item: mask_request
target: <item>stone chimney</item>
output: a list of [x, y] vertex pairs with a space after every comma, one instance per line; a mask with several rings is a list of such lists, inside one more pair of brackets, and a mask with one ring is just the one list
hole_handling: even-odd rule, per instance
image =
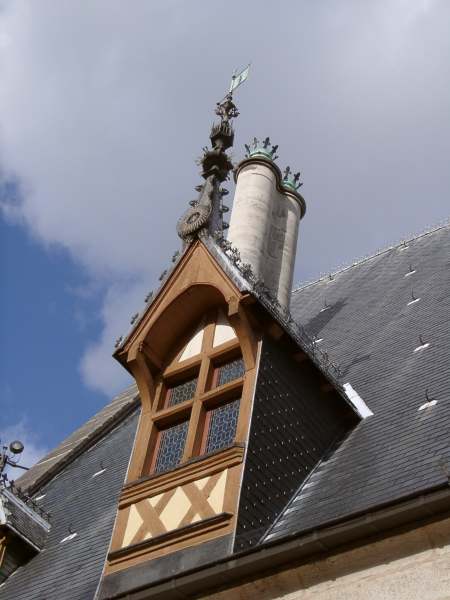
[[255, 138], [251, 148], [246, 144], [247, 156], [237, 167], [235, 173], [236, 187], [228, 235], [228, 240], [239, 249], [242, 262], [250, 264], [256, 277], [263, 282], [284, 308], [289, 309], [298, 234], [299, 222], [305, 213], [306, 205], [302, 196], [298, 193], [300, 173], [292, 175], [288, 166], [283, 175], [275, 163], [277, 146], [270, 147], [270, 141], [268, 137], [261, 143]]

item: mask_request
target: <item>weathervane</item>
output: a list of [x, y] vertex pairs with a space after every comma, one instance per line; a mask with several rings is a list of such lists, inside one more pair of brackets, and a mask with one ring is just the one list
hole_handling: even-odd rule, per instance
[[234, 139], [234, 132], [230, 121], [239, 115], [239, 111], [233, 101], [233, 93], [248, 77], [250, 64], [240, 72], [233, 74], [229, 91], [223, 99], [216, 104], [215, 114], [220, 117], [220, 121], [213, 124], [211, 130], [210, 137], [212, 148], [204, 147], [202, 156], [199, 161], [202, 168], [201, 174], [206, 182], [200, 186], [195, 187], [199, 194], [198, 199], [190, 202], [191, 206], [182, 216], [177, 225], [177, 231], [180, 238], [187, 244], [207, 230], [211, 233], [224, 229], [223, 216], [221, 201], [223, 195], [220, 191], [220, 184], [228, 178], [233, 165], [229, 156], [225, 151], [232, 146]]

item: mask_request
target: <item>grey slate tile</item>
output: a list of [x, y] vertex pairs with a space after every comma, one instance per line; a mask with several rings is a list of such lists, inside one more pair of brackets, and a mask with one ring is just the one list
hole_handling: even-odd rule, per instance
[[[124, 479], [134, 438], [138, 415], [136, 411], [121, 422], [90, 449], [79, 456], [39, 491], [39, 495], [45, 495], [41, 502], [43, 508], [51, 512], [51, 528], [43, 551], [11, 576], [0, 588], [0, 599], [34, 600], [87, 600], [94, 598], [105, 560], [117, 507], [117, 501]], [[78, 535], [71, 540], [61, 542], [69, 533], [69, 528]], [[103, 474], [92, 479], [93, 474], [99, 470], [101, 463], [106, 469]]]
[[[322, 526], [331, 521], [374, 509], [381, 504], [393, 502], [445, 483], [450, 457], [450, 270], [450, 226], [448, 225], [408, 242], [408, 248], [395, 247], [335, 274], [333, 280], [328, 282], [326, 278], [295, 291], [292, 298], [291, 312], [309, 333], [323, 339], [321, 346], [342, 367], [344, 383], [348, 380], [374, 413], [353, 431], [331, 458], [314, 471], [309, 482], [315, 485], [298, 490], [266, 538], [272, 540]], [[424, 403], [426, 390], [438, 403], [420, 413], [418, 408]], [[420, 335], [431, 344], [428, 349], [415, 353]], [[421, 302], [407, 306], [411, 298], [411, 287]], [[416, 272], [406, 277], [411, 265]], [[330, 309], [322, 312], [325, 300]]]

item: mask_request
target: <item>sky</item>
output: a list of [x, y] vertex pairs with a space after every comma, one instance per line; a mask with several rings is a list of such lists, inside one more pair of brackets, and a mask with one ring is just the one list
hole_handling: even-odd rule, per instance
[[233, 70], [252, 62], [249, 79], [234, 96], [241, 113], [237, 121], [233, 161], [238, 162], [244, 155], [243, 145], [254, 137], [269, 137], [279, 145], [279, 166], [301, 171], [308, 212], [301, 224], [294, 281], [309, 281], [448, 219], [450, 186], [450, 2], [444, 0], [294, 0], [275, 3], [231, 0], [225, 4], [195, 0], [140, 1], [88, 0], [0, 0], [0, 344], [0, 438], [6, 442], [19, 436], [28, 448], [23, 463], [31, 464], [98, 410], [130, 380], [124, 370], [111, 358], [115, 339], [128, 330], [130, 320], [180, 245], [174, 228], [200, 182], [196, 161], [208, 139], [215, 103], [224, 96]]

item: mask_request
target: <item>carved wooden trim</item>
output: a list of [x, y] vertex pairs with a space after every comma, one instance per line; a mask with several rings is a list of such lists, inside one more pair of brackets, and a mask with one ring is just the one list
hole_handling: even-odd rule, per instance
[[[253, 330], [245, 304], [251, 308], [249, 294], [240, 292], [201, 242], [197, 242], [188, 250], [116, 357], [124, 362], [137, 381], [142, 401], [142, 411], [126, 484], [122, 490], [107, 570], [118, 570], [144, 560], [223, 535], [234, 531], [245, 445], [248, 433], [260, 334]], [[202, 436], [208, 411], [237, 398], [241, 398], [234, 445], [205, 456], [197, 456], [202, 450]], [[162, 429], [188, 417], [189, 423], [181, 464], [167, 472], [141, 476], [149, 472], [156, 456], [158, 435]], [[213, 386], [213, 371], [219, 364], [233, 360], [241, 355], [245, 366], [245, 376], [220, 386]], [[193, 398], [168, 407], [163, 406], [166, 389], [192, 377], [197, 377], [197, 384]], [[203, 328], [202, 346], [198, 355], [179, 362], [184, 342], [189, 343], [189, 328], [195, 328], [200, 321]], [[224, 312], [237, 337], [213, 347], [219, 309]], [[222, 520], [212, 515], [202, 491], [214, 486], [223, 496], [223, 507], [215, 505], [214, 511], [224, 511], [228, 517]], [[173, 503], [177, 513], [179, 501], [184, 498], [191, 508], [170, 526]], [[172, 531], [163, 532], [161, 522], [166, 528], [174, 526]], [[118, 551], [125, 536], [127, 547]], [[225, 472], [225, 483], [216, 477]]]
[[241, 445], [235, 445], [213, 454], [195, 458], [177, 467], [171, 471], [164, 473], [151, 475], [142, 480], [126, 484], [121, 494], [119, 502], [119, 509], [122, 509], [130, 504], [136, 503], [145, 498], [162, 493], [169, 490], [174, 487], [180, 486], [222, 470], [232, 467], [241, 463], [244, 455], [244, 447]]
[[108, 563], [105, 569], [105, 574], [111, 573], [132, 566], [136, 564], [165, 553], [164, 549], [169, 546], [171, 552], [184, 547], [194, 545], [213, 538], [229, 533], [233, 517], [230, 513], [224, 512], [209, 518], [183, 527], [178, 529], [118, 550], [113, 551], [108, 554]]

